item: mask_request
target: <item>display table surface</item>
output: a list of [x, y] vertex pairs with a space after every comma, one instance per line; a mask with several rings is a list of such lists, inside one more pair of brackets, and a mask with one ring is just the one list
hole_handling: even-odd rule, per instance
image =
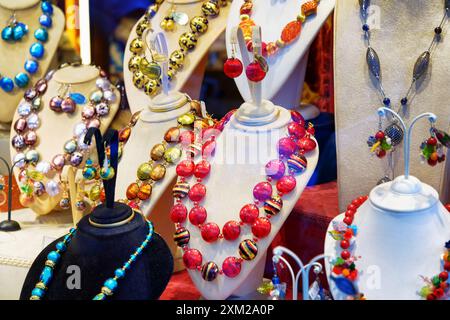
[[[10, 233], [0, 232], [0, 299], [18, 299], [23, 282], [30, 266], [36, 256], [44, 247], [57, 238], [66, 233], [71, 226], [71, 216], [67, 214], [55, 214], [37, 217], [29, 208], [13, 211], [13, 219], [20, 222], [23, 230]], [[291, 249], [305, 262], [323, 252], [324, 240], [328, 224], [338, 214], [337, 193], [336, 181], [306, 188], [290, 216], [271, 245], [266, 264], [266, 277], [272, 277], [271, 252], [275, 246], [282, 245]], [[168, 286], [160, 298], [167, 300], [196, 300], [200, 298], [200, 294], [195, 287], [186, 271], [174, 274]], [[291, 282], [286, 272], [282, 270], [281, 275], [282, 281]], [[6, 213], [0, 213], [0, 220], [6, 219]]]

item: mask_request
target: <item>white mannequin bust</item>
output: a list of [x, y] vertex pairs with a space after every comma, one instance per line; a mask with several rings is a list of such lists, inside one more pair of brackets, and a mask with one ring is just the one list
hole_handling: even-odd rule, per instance
[[[421, 276], [430, 278], [441, 272], [441, 258], [444, 248], [444, 244], [450, 239], [450, 214], [439, 201], [438, 193], [430, 186], [421, 182], [416, 178], [411, 176], [407, 179], [402, 175], [393, 181], [376, 187], [370, 193], [369, 199], [358, 210], [355, 216], [353, 224], [357, 226], [356, 246], [352, 251], [352, 255], [360, 257], [356, 263], [359, 274], [358, 289], [370, 300], [382, 299], [395, 300], [415, 300], [422, 298], [417, 294], [425, 284]], [[339, 244], [327, 233], [325, 243], [325, 255], [335, 258], [340, 254]], [[329, 279], [331, 270], [330, 264], [326, 260], [326, 269], [332, 294], [335, 299], [346, 299], [345, 295], [337, 289], [333, 281]], [[344, 215], [339, 215], [332, 221], [342, 221]], [[327, 230], [332, 231], [332, 222]]]
[[[335, 13], [335, 103], [339, 199], [340, 211], [344, 210], [345, 205], [361, 192], [367, 194], [384, 175], [388, 160], [371, 156], [366, 143], [367, 137], [377, 132], [377, 119], [374, 111], [382, 105], [375, 87], [370, 78], [366, 60], [366, 46], [363, 40], [362, 23], [358, 1], [338, 0]], [[376, 50], [380, 58], [383, 77], [383, 85], [396, 110], [399, 102], [406, 93], [411, 82], [414, 63], [421, 53], [427, 49], [434, 34], [434, 28], [438, 26], [444, 14], [444, 1], [422, 1], [414, 0], [384, 1], [372, 0], [369, 20], [372, 35], [371, 40], [372, 47]], [[415, 116], [426, 111], [435, 113], [440, 119], [435, 127], [448, 131], [449, 109], [442, 107], [442, 102], [450, 100], [450, 92], [446, 88], [448, 77], [449, 61], [446, 56], [450, 49], [450, 42], [446, 38], [449, 34], [443, 33], [442, 40], [433, 51], [428, 74], [411, 102], [410, 111], [405, 118], [406, 123]], [[429, 125], [425, 122], [418, 124], [412, 139], [412, 144], [416, 149], [417, 156], [411, 159], [411, 169], [417, 177], [439, 191], [448, 183], [448, 169], [444, 173], [444, 163], [434, 168], [421, 164], [418, 156], [420, 143], [429, 137]], [[402, 153], [395, 152], [395, 176], [399, 175], [403, 162]], [[447, 194], [440, 192], [442, 199], [448, 199], [448, 187]], [[419, 19], [420, 23], [412, 23]]]
[[[63, 147], [65, 142], [72, 138], [74, 126], [81, 121], [82, 106], [77, 106], [74, 113], [70, 115], [63, 113], [56, 113], [50, 109], [49, 103], [52, 98], [58, 95], [58, 91], [62, 84], [70, 84], [72, 92], [82, 93], [88, 99], [90, 94], [96, 89], [96, 81], [99, 75], [99, 71], [96, 67], [88, 65], [75, 66], [70, 66], [60, 69], [54, 73], [53, 77], [48, 83], [48, 89], [42, 97], [42, 106], [38, 114], [40, 121], [40, 125], [36, 132], [38, 136], [38, 144], [36, 148], [40, 155], [41, 160], [49, 161], [57, 154], [63, 152]], [[50, 197], [47, 193], [40, 197], [36, 197], [30, 208], [38, 215], [48, 214], [57, 207], [62, 195], [61, 191], [58, 196]], [[114, 89], [117, 98], [114, 103], [109, 104], [110, 108], [109, 114], [101, 118], [101, 123], [100, 130], [103, 132], [107, 129], [118, 110], [120, 102], [120, 94], [117, 89]], [[73, 177], [68, 177], [67, 174], [74, 174], [73, 170], [62, 169], [63, 178], [72, 181]], [[17, 152], [12, 146], [10, 149], [11, 159], [14, 159]], [[16, 182], [18, 179], [19, 169], [15, 168], [15, 172]], [[11, 128], [11, 137], [15, 135], [14, 128]], [[13, 121], [17, 121], [18, 115], [16, 111]]]
[[[16, 74], [20, 72], [24, 72], [24, 62], [30, 57], [29, 50], [30, 45], [36, 41], [33, 34], [39, 25], [39, 18], [42, 13], [40, 7], [40, 0], [19, 0], [15, 1], [5, 0], [0, 0], [0, 20], [2, 23], [1, 27], [2, 30], [14, 10], [16, 12], [17, 20], [26, 24], [29, 28], [29, 33], [19, 42], [12, 44], [0, 40], [0, 54], [3, 60], [9, 63], [2, 63], [0, 73], [13, 79]], [[52, 27], [48, 29], [49, 35], [48, 40], [45, 44], [45, 54], [43, 58], [39, 60], [39, 68], [36, 74], [30, 77], [30, 81], [29, 88], [36, 81], [44, 76], [48, 70], [56, 50], [64, 29], [64, 14], [58, 7], [54, 6], [54, 12], [52, 17], [53, 23]], [[8, 124], [12, 121], [16, 108], [26, 90], [16, 88], [11, 92], [6, 92], [0, 89], [0, 98], [3, 106], [0, 110], [0, 127], [10, 129]]]
[[[267, 59], [270, 71], [262, 82], [262, 98], [289, 109], [299, 108], [308, 57], [308, 49], [323, 24], [334, 8], [335, 0], [321, 0], [318, 7], [317, 14], [308, 18], [302, 28], [299, 39], [281, 50], [273, 57]], [[291, 0], [277, 0], [273, 1], [254, 1], [252, 19], [262, 26], [262, 40], [267, 42], [279, 39], [284, 26], [291, 21], [295, 20], [300, 11], [301, 5], [307, 1]], [[239, 25], [240, 19], [239, 9], [245, 0], [234, 0], [231, 6], [231, 12], [227, 22], [226, 41], [228, 56], [231, 57], [233, 29]], [[246, 101], [252, 100], [245, 73], [235, 79], [240, 93]], [[318, 111], [299, 110], [303, 113], [313, 115], [311, 118], [318, 116]], [[238, 51], [235, 56], [242, 61], [242, 53]], [[281, 20], [274, 17], [283, 17]]]
[[[229, 4], [225, 7], [220, 7], [220, 15], [209, 19], [208, 30], [199, 36], [197, 45], [194, 50], [186, 56], [183, 69], [178, 72], [175, 79], [170, 84], [170, 91], [180, 91], [186, 93], [194, 99], [198, 99], [203, 78], [204, 69], [206, 64], [204, 57], [213, 43], [225, 29], [227, 19], [230, 6]], [[134, 113], [152, 104], [150, 97], [146, 95], [144, 91], [136, 88], [131, 80], [133, 75], [128, 68], [128, 62], [131, 56], [129, 49], [130, 42], [137, 37], [135, 29], [139, 21], [134, 27], [129, 36], [125, 52], [124, 61], [124, 80], [131, 112]], [[160, 28], [160, 23], [170, 10], [172, 1], [164, 1], [156, 14], [151, 20], [151, 27], [156, 33], [163, 32], [166, 37], [169, 55], [175, 50], [179, 48], [178, 41], [181, 34], [190, 31], [189, 22], [186, 26], [177, 25], [174, 31], [170, 32], [166, 32]], [[176, 6], [176, 10], [187, 14], [191, 20], [194, 16], [200, 15], [201, 10], [202, 0], [195, 1], [189, 0], [173, 0]]]
[[[263, 108], [261, 101], [246, 101], [239, 109], [247, 109], [243, 117], [239, 117], [239, 110], [233, 115], [222, 133], [217, 139], [217, 145], [215, 155], [211, 162], [211, 172], [204, 182], [207, 189], [207, 194], [201, 205], [208, 211], [208, 221], [217, 223], [220, 227], [230, 220], [239, 221], [239, 212], [244, 205], [253, 201], [252, 190], [257, 183], [265, 180], [264, 166], [271, 160], [278, 158], [276, 143], [283, 136], [287, 136], [287, 126], [291, 119], [291, 115], [289, 111], [266, 100], [270, 116], [261, 119], [259, 109]], [[271, 233], [266, 237], [258, 241], [258, 253], [255, 260], [243, 262], [240, 274], [234, 278], [219, 276], [212, 282], [204, 281], [199, 271], [188, 270], [193, 282], [204, 298], [218, 300], [226, 299], [231, 296], [245, 299], [255, 294], [257, 288], [262, 281], [266, 257], [266, 252], [268, 247], [289, 215], [312, 175], [317, 164], [319, 152], [317, 147], [313, 152], [307, 154], [308, 166], [306, 171], [296, 177], [297, 184], [295, 190], [283, 198], [283, 209], [279, 214], [271, 219]], [[213, 261], [220, 267], [225, 259], [230, 256], [239, 256], [238, 251], [239, 242], [253, 237], [247, 225], [242, 228], [241, 234], [236, 241], [221, 241], [211, 244], [206, 243], [201, 237], [199, 229], [188, 223], [188, 229], [191, 235], [189, 246], [200, 251], [203, 256], [203, 262]], [[253, 42], [256, 47], [260, 47], [260, 29], [256, 26], [253, 31]], [[248, 83], [252, 90], [252, 98], [261, 96], [254, 92], [261, 92], [261, 83], [255, 84]], [[186, 203], [188, 210], [192, 207], [192, 203]], [[247, 59], [242, 62], [247, 66]], [[242, 31], [239, 36], [242, 41]], [[259, 118], [252, 122], [252, 118]]]

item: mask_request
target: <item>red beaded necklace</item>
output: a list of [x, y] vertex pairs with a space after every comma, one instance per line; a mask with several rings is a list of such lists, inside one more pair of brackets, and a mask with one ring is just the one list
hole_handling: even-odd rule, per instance
[[[187, 269], [196, 269], [200, 271], [204, 280], [213, 281], [220, 273], [232, 279], [240, 274], [242, 262], [253, 260], [258, 252], [257, 241], [270, 235], [271, 227], [270, 219], [281, 211], [283, 205], [282, 197], [295, 189], [296, 183], [295, 174], [299, 174], [306, 170], [307, 162], [304, 154], [316, 149], [316, 142], [309, 136], [314, 134], [314, 129], [311, 124], [306, 130], [304, 118], [298, 112], [292, 112], [292, 120], [288, 126], [289, 137], [281, 138], [277, 146], [280, 158], [270, 161], [266, 166], [267, 180], [259, 183], [253, 189], [254, 203], [244, 205], [240, 211], [240, 221], [230, 221], [225, 224], [222, 229], [214, 222], [206, 222], [207, 216], [207, 210], [200, 204], [206, 195], [206, 187], [203, 183], [203, 179], [209, 175], [211, 166], [207, 159], [212, 156], [216, 145], [214, 133], [207, 130], [203, 133], [202, 158], [196, 165], [192, 159], [185, 160], [179, 163], [176, 171], [180, 179], [173, 189], [175, 204], [170, 213], [171, 220], [176, 224], [176, 231], [173, 239], [184, 251], [183, 260]], [[239, 245], [239, 258], [232, 256], [225, 258], [221, 270], [216, 263], [211, 261], [202, 265], [203, 257], [199, 250], [189, 248], [190, 233], [184, 224], [189, 217], [190, 224], [200, 228], [202, 239], [210, 244], [219, 240], [234, 241], [241, 235], [241, 228], [249, 224], [254, 238], [243, 240]], [[188, 215], [188, 210], [182, 202], [183, 198], [187, 198], [194, 204]], [[221, 132], [231, 116], [230, 114], [216, 128]], [[194, 176], [197, 180], [192, 186], [186, 182], [188, 178]], [[277, 194], [273, 196], [272, 181], [276, 181]], [[265, 217], [260, 216], [260, 207], [264, 207]], [[286, 167], [285, 160], [289, 169], [286, 176]]]
[[[358, 258], [351, 252], [355, 245], [355, 241], [357, 234], [357, 227], [353, 225], [354, 217], [360, 207], [368, 198], [368, 196], [362, 196], [355, 199], [348, 205], [342, 222], [333, 222], [333, 230], [329, 232], [334, 240], [339, 241], [340, 255], [331, 261], [332, 269], [332, 273], [331, 278], [335, 283], [338, 289], [348, 296], [349, 299], [358, 300], [365, 300], [364, 294], [359, 291], [356, 285], [358, 279], [359, 271], [356, 265]], [[449, 286], [447, 282], [450, 269], [450, 240], [445, 245], [445, 249], [441, 259], [444, 270], [439, 274], [434, 276], [430, 279], [425, 279], [426, 284], [419, 292], [420, 296], [428, 300], [432, 300], [448, 298], [450, 293]], [[445, 206], [450, 213], [450, 203]]]
[[[301, 7], [300, 13], [295, 20], [288, 23], [283, 29], [281, 33], [280, 39], [273, 42], [262, 42], [262, 50], [263, 56], [270, 56], [274, 55], [282, 48], [294, 42], [300, 36], [302, 25], [308, 16], [313, 15], [317, 13], [318, 4], [321, 0], [312, 0], [304, 3]], [[246, 41], [248, 50], [252, 53], [252, 27], [257, 25], [251, 17], [253, 10], [253, 0], [245, 0], [240, 9], [240, 23], [239, 25], [243, 32], [245, 41]]]

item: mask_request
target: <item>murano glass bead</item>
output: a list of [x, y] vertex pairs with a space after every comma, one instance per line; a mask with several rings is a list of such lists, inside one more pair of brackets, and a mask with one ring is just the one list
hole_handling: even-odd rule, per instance
[[240, 76], [242, 74], [243, 70], [243, 66], [242, 62], [238, 59], [234, 58], [228, 58], [224, 64], [224, 68], [223, 69], [226, 76], [230, 78], [236, 78]]
[[202, 12], [205, 16], [209, 16], [213, 17], [218, 15], [220, 11], [220, 7], [219, 7], [218, 3], [217, 3], [213, 1], [208, 1], [202, 4]]
[[140, 54], [142, 52], [144, 45], [143, 40], [138, 38], [137, 38], [133, 40], [132, 41], [130, 44], [130, 51], [136, 54]]
[[241, 270], [241, 260], [235, 257], [227, 257], [224, 261], [222, 265], [222, 269], [224, 274], [228, 277], [230, 278], [234, 278], [240, 274]]
[[266, 237], [270, 234], [271, 228], [271, 223], [268, 218], [263, 217], [259, 217], [254, 223], [252, 226], [252, 231], [253, 235], [257, 238], [262, 238]]
[[162, 144], [156, 144], [151, 150], [150, 155], [151, 159], [155, 161], [158, 161], [162, 159], [166, 150], [166, 147]]
[[187, 269], [194, 270], [201, 266], [203, 257], [202, 258], [202, 254], [198, 250], [194, 249], [188, 249], [183, 255], [183, 262]]
[[220, 229], [218, 225], [215, 223], [211, 222], [205, 224], [201, 226], [201, 235], [204, 241], [209, 242], [207, 243], [212, 243], [218, 240], [220, 233]]
[[260, 63], [256, 61], [252, 61], [247, 67], [246, 70], [246, 74], [248, 79], [253, 82], [258, 82], [262, 81], [265, 77], [266, 75], [266, 71], [264, 71]]
[[239, 253], [242, 259], [249, 261], [252, 260], [256, 258], [258, 252], [258, 248], [256, 243], [253, 240], [247, 239], [243, 241], [242, 241], [239, 246]]
[[190, 239], [190, 233], [186, 228], [182, 227], [179, 227], [175, 232], [173, 237], [175, 242], [179, 247], [183, 247], [185, 246], [189, 243]]
[[196, 46], [198, 41], [197, 37], [194, 33], [190, 32], [186, 32], [181, 35], [179, 39], [179, 46], [185, 50], [193, 50]]
[[256, 205], [252, 204], [246, 204], [248, 205], [244, 205], [240, 211], [240, 218], [242, 222], [248, 224], [252, 224], [255, 222], [259, 215], [259, 209]]
[[152, 193], [152, 187], [150, 184], [146, 183], [145, 183], [140, 186], [139, 191], [137, 194], [137, 196], [140, 200], [145, 201], [149, 199]]
[[236, 240], [239, 236], [241, 232], [241, 228], [239, 223], [235, 221], [228, 221], [223, 227], [223, 235], [224, 239], [229, 240], [227, 241], [232, 241]]
[[153, 169], [151, 164], [147, 162], [140, 165], [137, 170], [137, 176], [139, 180], [144, 181], [145, 181], [151, 178], [150, 177], [152, 170]]
[[286, 25], [282, 31], [281, 36], [281, 40], [287, 44], [293, 43], [292, 42], [296, 39], [297, 39], [300, 34], [302, 25], [299, 21], [292, 21]]
[[196, 226], [203, 224], [206, 220], [207, 216], [207, 212], [205, 208], [200, 206], [196, 206], [192, 208], [189, 213], [189, 220], [191, 223], [192, 224]]
[[208, 23], [209, 23], [207, 18], [202, 16], [197, 16], [193, 18], [192, 18], [190, 22], [190, 27], [193, 32], [204, 33], [208, 30]]
[[253, 194], [254, 198], [260, 201], [264, 201], [268, 199], [272, 196], [272, 185], [268, 182], [260, 182], [255, 186], [253, 190]]
[[144, 86], [144, 90], [146, 94], [146, 95], [151, 96], [155, 95], [159, 90], [159, 80], [149, 79], [147, 77], [147, 81], [148, 80]]
[[305, 3], [301, 6], [301, 10], [302, 12], [305, 16], [309, 16], [317, 13], [318, 3], [318, 1], [314, 0], [312, 0]]
[[164, 165], [160, 164], [159, 164], [154, 167], [150, 175], [150, 178], [155, 181], [159, 181], [159, 180], [163, 179], [166, 173], [166, 168]]
[[207, 281], [214, 281], [219, 273], [219, 269], [217, 265], [213, 262], [208, 262], [204, 264], [201, 270], [201, 274], [203, 279]]

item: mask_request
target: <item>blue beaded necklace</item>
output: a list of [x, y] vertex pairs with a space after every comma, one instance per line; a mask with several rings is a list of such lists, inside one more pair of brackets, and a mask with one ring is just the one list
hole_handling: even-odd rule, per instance
[[[65, 252], [72, 238], [76, 232], [76, 228], [71, 228], [68, 234], [61, 241], [56, 244], [56, 250], [50, 252], [47, 256], [44, 268], [40, 276], [39, 281], [32, 290], [30, 300], [41, 300], [44, 296], [49, 285], [53, 277], [54, 270], [61, 257], [61, 253]], [[100, 293], [95, 296], [92, 300], [105, 300], [108, 296], [112, 296], [118, 287], [118, 280], [125, 277], [126, 270], [130, 269], [131, 265], [147, 246], [152, 239], [154, 231], [153, 223], [147, 220], [147, 223], [149, 230], [145, 239], [142, 243], [122, 266], [122, 267], [115, 270], [113, 278], [108, 278], [104, 283]]]
[[24, 88], [28, 86], [30, 79], [30, 75], [34, 74], [38, 71], [39, 65], [38, 60], [42, 59], [45, 52], [44, 45], [47, 41], [49, 36], [48, 31], [52, 26], [52, 16], [54, 10], [50, 0], [41, 0], [40, 6], [42, 14], [39, 18], [40, 27], [35, 30], [34, 37], [37, 41], [31, 44], [29, 51], [31, 58], [27, 59], [24, 64], [24, 68], [25, 72], [20, 72], [15, 75], [14, 79], [6, 76], [0, 75], [0, 88], [6, 92], [12, 92], [16, 86], [19, 88]]

